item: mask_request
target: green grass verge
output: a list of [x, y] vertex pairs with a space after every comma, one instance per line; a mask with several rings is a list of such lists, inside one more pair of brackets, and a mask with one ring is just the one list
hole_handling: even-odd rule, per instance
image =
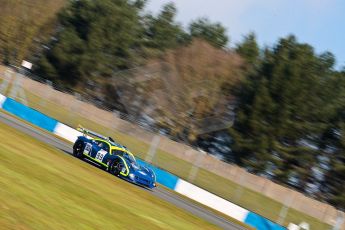
[[0, 122], [0, 172], [0, 195], [1, 199], [0, 208], [0, 226], [4, 229], [197, 229], [201, 227], [205, 229], [216, 229], [215, 226], [155, 197], [150, 193], [117, 178], [86, 163], [67, 155], [5, 125]]
[[[246, 188], [240, 188], [238, 184], [203, 169], [200, 169], [193, 183], [194, 184], [224, 198], [274, 221], [278, 220], [280, 211], [284, 205], [259, 193]], [[80, 124], [88, 128], [116, 138], [118, 141], [127, 146], [140, 158], [145, 158], [149, 145], [133, 137], [102, 126], [86, 118], [81, 116], [77, 113], [47, 100], [40, 98], [27, 91], [27, 97], [29, 102], [29, 106], [42, 112], [70, 126], [75, 127]], [[164, 151], [158, 149], [156, 154], [153, 160], [153, 164], [158, 166], [186, 180], [192, 167], [190, 163], [176, 157]], [[283, 225], [287, 226], [290, 222], [295, 223], [300, 223], [304, 221], [308, 223], [312, 229], [319, 230], [330, 229], [330, 226], [306, 214], [300, 212], [293, 209], [289, 209], [287, 217]]]
[[[209, 207], [199, 203], [174, 191], [170, 190], [168, 189], [170, 188], [165, 188], [176, 195], [181, 197], [181, 198], [189, 201], [190, 202], [197, 204], [198, 206], [202, 206], [205, 209], [209, 210], [209, 211], [214, 213], [219, 216], [222, 216], [223, 218], [228, 220], [241, 226], [245, 227], [245, 228], [250, 230], [254, 230], [254, 228], [229, 216], [215, 210]], [[46, 133], [46, 135], [51, 135], [55, 137], [56, 138], [60, 139], [60, 140], [72, 145], [72, 143], [67, 140], [62, 138], [47, 131], [36, 126], [34, 126], [30, 123], [22, 119], [17, 117], [10, 113], [2, 109], [0, 109], [1, 112], [6, 114], [24, 123], [32, 126], [44, 133]], [[161, 185], [159, 185], [163, 187], [165, 186]]]

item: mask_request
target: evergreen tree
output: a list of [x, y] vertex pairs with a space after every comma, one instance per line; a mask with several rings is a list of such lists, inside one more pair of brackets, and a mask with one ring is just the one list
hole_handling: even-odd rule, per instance
[[175, 22], [176, 13], [177, 11], [175, 6], [172, 2], [168, 4], [164, 5], [162, 10], [156, 18], [149, 14], [146, 19], [146, 28], [147, 26], [146, 34], [147, 40], [146, 45], [149, 47], [161, 50], [163, 50], [176, 47], [179, 44], [184, 43], [189, 40], [188, 36], [183, 30], [179, 24]]
[[214, 23], [210, 22], [207, 18], [201, 18], [192, 22], [189, 27], [190, 34], [192, 38], [201, 38], [205, 40], [214, 46], [218, 48], [222, 48], [226, 46], [228, 42], [229, 38], [226, 34], [226, 29], [219, 23]]
[[93, 76], [109, 76], [116, 70], [128, 68], [136, 58], [135, 49], [140, 46], [140, 40], [142, 33], [139, 12], [141, 6], [137, 1], [132, 4], [125, 0], [119, 0], [115, 1], [111, 0], [97, 1], [80, 0], [71, 2], [70, 6], [61, 12], [59, 18], [61, 29], [50, 46], [50, 48], [40, 62], [38, 72], [47, 78], [56, 79], [56, 73], [59, 77], [59, 79], [71, 85], [75, 85], [79, 82]]
[[324, 107], [327, 103], [327, 92], [323, 91], [329, 77], [326, 73], [330, 73], [329, 66], [323, 64], [322, 58], [315, 55], [313, 49], [308, 45], [299, 43], [291, 36], [282, 40], [271, 50], [266, 50], [263, 63], [256, 74], [249, 76], [239, 95], [240, 100], [237, 119], [234, 126], [230, 131], [234, 139], [233, 150], [238, 163], [257, 173], [266, 174], [277, 181], [291, 185], [302, 191], [307, 191], [315, 178], [311, 169], [317, 165], [318, 150], [316, 146], [327, 121], [327, 114]]
[[251, 69], [259, 64], [259, 60], [260, 50], [256, 40], [256, 37], [254, 33], [249, 33], [248, 35], [244, 37], [244, 39], [241, 43], [237, 44], [236, 49], [235, 49], [237, 53], [243, 57], [247, 62], [249, 64], [249, 68]]
[[[328, 92], [329, 98], [327, 110], [331, 117], [328, 124], [327, 128], [320, 139], [319, 146], [322, 151], [319, 157], [320, 170], [323, 175], [319, 181], [321, 192], [318, 196], [340, 209], [345, 209], [345, 182], [344, 184], [345, 178], [345, 72], [341, 72], [335, 74], [327, 90]], [[325, 66], [334, 66], [329, 63], [334, 63], [332, 55], [327, 54], [322, 56]], [[325, 60], [324, 56], [331, 57]]]

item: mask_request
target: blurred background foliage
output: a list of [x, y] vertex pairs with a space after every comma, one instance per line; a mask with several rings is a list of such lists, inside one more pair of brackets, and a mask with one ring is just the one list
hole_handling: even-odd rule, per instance
[[[86, 0], [73, 1], [63, 0], [0, 0], [0, 61], [6, 65], [18, 65], [24, 58], [34, 63], [36, 74], [53, 82], [54, 87], [75, 91], [93, 98], [95, 102], [118, 112], [123, 116], [146, 122], [150, 128], [174, 139], [203, 149], [226, 161], [238, 164], [249, 171], [296, 189], [310, 196], [330, 203], [339, 208], [345, 209], [345, 143], [344, 139], [345, 123], [345, 70], [338, 70], [334, 68], [335, 58], [329, 51], [317, 55], [312, 46], [300, 42], [292, 35], [280, 39], [271, 47], [259, 47], [254, 33], [247, 34], [240, 43], [230, 45], [226, 30], [220, 23], [214, 23], [205, 18], [196, 19], [185, 29], [175, 19], [177, 10], [174, 4], [166, 4], [157, 16], [145, 11], [146, 0], [104, 0], [100, 1]], [[234, 126], [221, 125], [215, 130], [209, 128], [210, 121], [231, 121]], [[151, 76], [143, 80], [139, 79], [147, 74]]]
[[67, 0], [46, 1], [44, 0], [32, 0], [28, 1], [22, 0], [15, 0], [11, 1], [5, 0], [0, 0], [0, 13], [1, 17], [0, 24], [0, 62], [7, 64], [13, 64], [33, 54], [30, 52], [36, 52], [37, 47], [39, 49], [42, 44], [49, 41], [49, 37], [55, 32], [58, 21], [56, 15], [62, 7], [67, 4]]

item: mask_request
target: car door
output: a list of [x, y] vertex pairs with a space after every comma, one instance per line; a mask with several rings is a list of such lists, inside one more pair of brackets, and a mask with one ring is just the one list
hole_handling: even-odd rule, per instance
[[106, 164], [106, 160], [108, 157], [110, 150], [110, 145], [108, 142], [101, 140], [95, 140], [93, 146], [92, 144], [92, 148], [91, 157], [95, 159], [97, 162]]
[[94, 146], [94, 145], [98, 145], [96, 144], [95, 143], [92, 139], [92, 141], [86, 143], [83, 151], [83, 154], [93, 158]]

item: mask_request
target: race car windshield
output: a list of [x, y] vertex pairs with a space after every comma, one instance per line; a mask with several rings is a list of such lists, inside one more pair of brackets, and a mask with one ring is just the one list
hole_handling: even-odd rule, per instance
[[127, 153], [124, 153], [123, 155], [130, 163], [135, 164], [136, 164], [136, 160], [135, 160], [134, 156]]

